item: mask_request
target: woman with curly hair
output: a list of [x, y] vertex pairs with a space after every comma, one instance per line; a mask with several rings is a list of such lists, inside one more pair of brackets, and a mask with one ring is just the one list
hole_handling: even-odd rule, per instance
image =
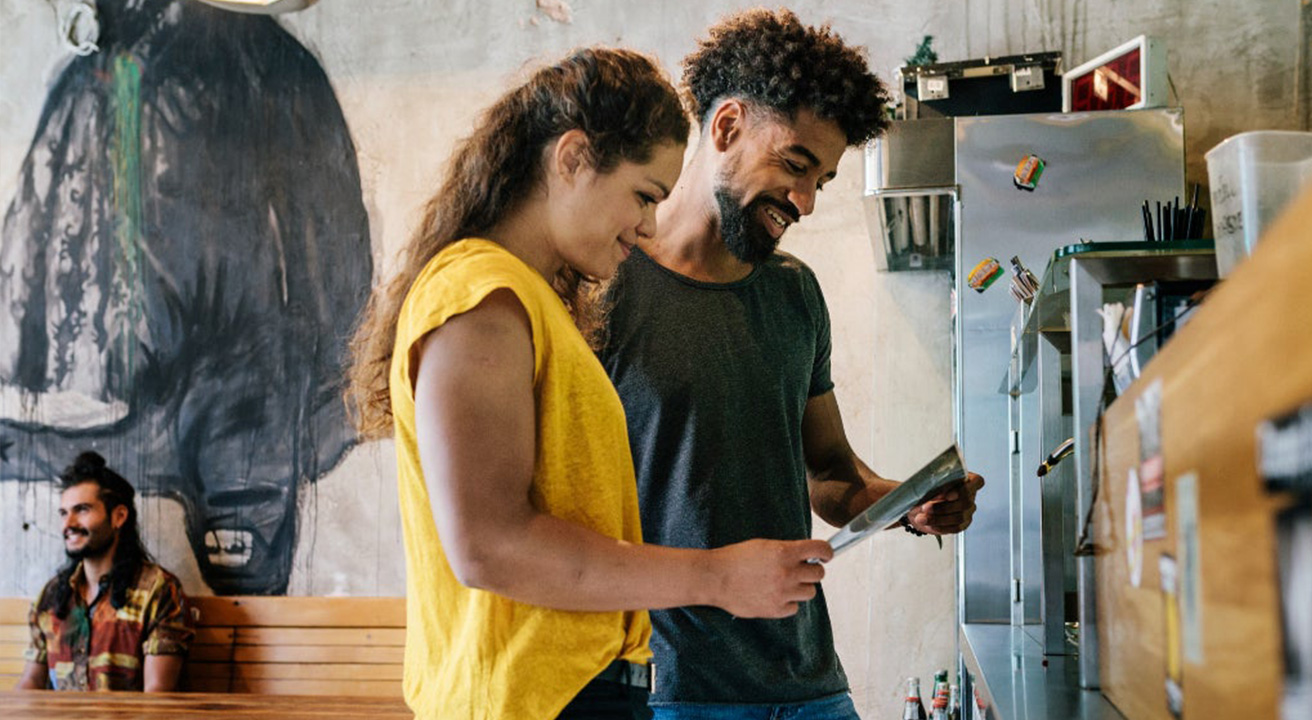
[[583, 49], [538, 70], [486, 110], [472, 135], [460, 144], [395, 277], [375, 291], [354, 340], [348, 400], [366, 437], [395, 436], [407, 570], [406, 700], [420, 718], [644, 717], [647, 711], [649, 609], [703, 603], [742, 617], [783, 617], [813, 596], [823, 570], [803, 560], [831, 556], [827, 542], [752, 540], [709, 551], [643, 545], [632, 464], [621, 403], [578, 326], [590, 324], [589, 282], [609, 278], [636, 243], [656, 233], [655, 208], [678, 181], [689, 125], [673, 88], [649, 59], [632, 51]]

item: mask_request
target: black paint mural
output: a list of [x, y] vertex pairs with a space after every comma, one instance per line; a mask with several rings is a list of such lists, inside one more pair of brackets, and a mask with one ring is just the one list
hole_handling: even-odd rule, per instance
[[[0, 480], [47, 482], [82, 449], [95, 447], [144, 493], [172, 497], [185, 507], [188, 538], [206, 582], [218, 594], [280, 594], [286, 592], [295, 545], [298, 491], [335, 466], [354, 442], [339, 395], [346, 338], [370, 288], [373, 261], [354, 147], [332, 88], [317, 60], [271, 17], [226, 12], [189, 0], [117, 0], [99, 3], [100, 52], [71, 60], [50, 90], [0, 236], [0, 386], [6, 390], [0, 416]], [[92, 406], [94, 422], [69, 422], [53, 407]]]

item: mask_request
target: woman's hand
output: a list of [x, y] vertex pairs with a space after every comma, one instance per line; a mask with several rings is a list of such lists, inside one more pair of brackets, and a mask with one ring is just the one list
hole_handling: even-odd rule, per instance
[[782, 541], [756, 539], [712, 550], [712, 562], [718, 566], [713, 572], [719, 577], [718, 592], [711, 602], [738, 617], [751, 618], [778, 618], [790, 616], [798, 612], [799, 604], [815, 597], [818, 583], [824, 578], [824, 565], [809, 560], [829, 561], [834, 554], [828, 542], [817, 540]]

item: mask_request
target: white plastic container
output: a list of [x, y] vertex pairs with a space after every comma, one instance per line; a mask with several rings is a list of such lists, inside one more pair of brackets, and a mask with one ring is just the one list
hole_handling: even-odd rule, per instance
[[1278, 131], [1253, 131], [1229, 137], [1205, 154], [1209, 176], [1212, 224], [1215, 238], [1218, 273], [1223, 277], [1252, 252], [1263, 231], [1295, 197], [1302, 186], [1312, 179], [1312, 132]]

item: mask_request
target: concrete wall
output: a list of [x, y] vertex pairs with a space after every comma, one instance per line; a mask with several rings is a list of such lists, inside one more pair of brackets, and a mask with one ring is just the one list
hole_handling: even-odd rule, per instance
[[[324, 0], [305, 12], [284, 18], [285, 25], [318, 56], [332, 81], [356, 143], [377, 267], [387, 272], [454, 141], [469, 130], [471, 118], [527, 61], [585, 43], [621, 43], [654, 53], [672, 70], [709, 22], [746, 3], [727, 0], [616, 2], [519, 0], [451, 0], [447, 2]], [[1113, 0], [837, 0], [794, 5], [807, 21], [830, 20], [847, 39], [868, 46], [874, 67], [887, 79], [923, 34], [933, 34], [942, 61], [1030, 51], [1063, 50], [1069, 67], [1142, 32], [1160, 35], [1168, 44], [1172, 79], [1187, 119], [1189, 180], [1206, 180], [1201, 153], [1234, 131], [1263, 128], [1306, 129], [1306, 100], [1295, 87], [1306, 80], [1306, 42], [1298, 0], [1158, 0], [1130, 3]], [[948, 279], [941, 273], [877, 274], [860, 205], [861, 157], [849, 152], [813, 216], [791, 231], [784, 247], [814, 266], [830, 303], [835, 336], [834, 371], [841, 408], [853, 446], [877, 470], [894, 478], [909, 472], [951, 437]], [[889, 532], [834, 562], [826, 582], [841, 653], [863, 717], [888, 717], [897, 712], [903, 678], [954, 665], [953, 556], [927, 540]], [[391, 449], [386, 444], [356, 448], [338, 468], [302, 493], [300, 537], [289, 593], [298, 594], [398, 594], [403, 590]], [[0, 0], [0, 201], [8, 203], [48, 85], [66, 56], [56, 43], [53, 13], [42, 0]], [[55, 514], [58, 499], [49, 486], [2, 483], [0, 501], [0, 595], [32, 595], [60, 560]], [[168, 500], [145, 501], [143, 512], [150, 547], [197, 592], [206, 592], [180, 530], [180, 511]], [[987, 492], [1005, 492], [1005, 478], [991, 478]]]

